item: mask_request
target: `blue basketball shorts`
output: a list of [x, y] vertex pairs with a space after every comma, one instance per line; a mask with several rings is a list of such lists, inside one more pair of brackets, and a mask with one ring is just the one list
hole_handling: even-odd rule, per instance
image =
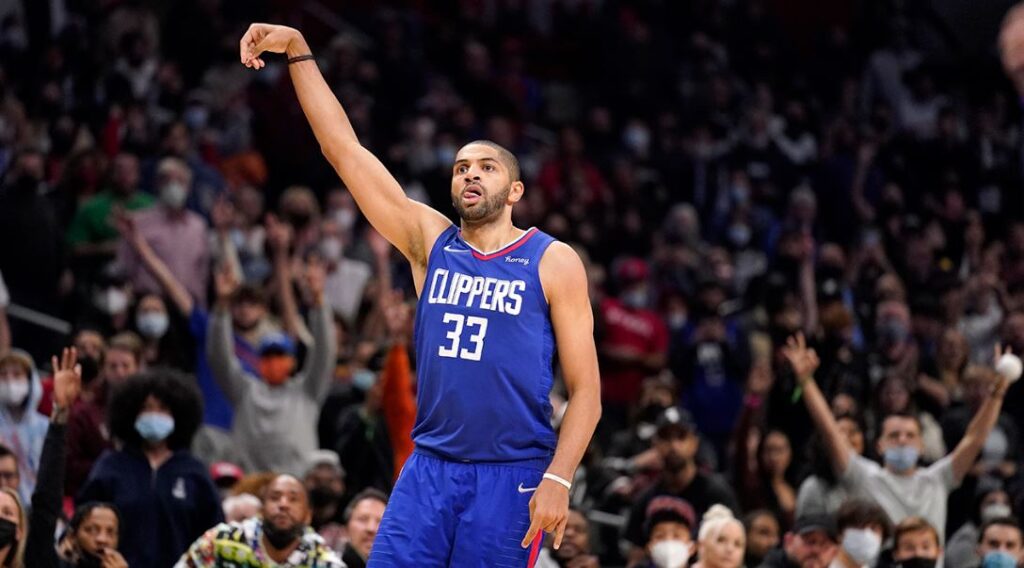
[[527, 549], [520, 545], [530, 525], [529, 502], [548, 464], [548, 460], [495, 463], [465, 463], [443, 459], [416, 450], [406, 462], [390, 498], [368, 560], [368, 568], [403, 567], [444, 567], [533, 568], [543, 536], [542, 530]]

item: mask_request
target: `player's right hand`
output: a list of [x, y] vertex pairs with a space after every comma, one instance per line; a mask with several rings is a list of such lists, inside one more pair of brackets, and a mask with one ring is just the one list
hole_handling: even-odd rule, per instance
[[253, 23], [248, 29], [240, 41], [240, 61], [249, 68], [260, 69], [266, 65], [260, 55], [266, 52], [277, 53], [282, 53], [286, 52], [292, 40], [300, 36], [298, 30], [285, 26], [261, 23]]

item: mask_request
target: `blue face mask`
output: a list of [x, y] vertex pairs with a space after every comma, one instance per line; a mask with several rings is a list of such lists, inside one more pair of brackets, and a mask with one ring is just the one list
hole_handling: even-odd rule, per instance
[[910, 446], [893, 446], [886, 449], [884, 453], [884, 462], [889, 468], [898, 473], [905, 472], [916, 466], [919, 458], [919, 453], [916, 447]]
[[982, 568], [1016, 568], [1017, 564], [1017, 559], [1010, 554], [1004, 551], [993, 551], [985, 555], [982, 564]]
[[142, 438], [148, 442], [153, 443], [157, 443], [166, 439], [174, 430], [174, 421], [173, 417], [167, 414], [156, 412], [143, 412], [138, 417], [135, 423], [135, 428]]
[[354, 372], [352, 379], [352, 383], [355, 388], [363, 392], [368, 391], [376, 382], [376, 374], [371, 371], [364, 369]]

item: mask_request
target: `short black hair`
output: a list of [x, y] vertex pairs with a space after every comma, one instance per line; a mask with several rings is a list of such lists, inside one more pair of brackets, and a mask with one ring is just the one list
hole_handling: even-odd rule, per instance
[[122, 518], [119, 510], [113, 503], [97, 501], [91, 501], [80, 505], [76, 508], [72, 517], [69, 522], [69, 529], [76, 533], [82, 522], [95, 510], [100, 509], [106, 509], [112, 511], [117, 519], [118, 523], [118, 534], [122, 526]]
[[173, 450], [185, 449], [189, 447], [201, 423], [203, 408], [202, 398], [193, 378], [183, 373], [167, 368], [157, 368], [131, 377], [116, 387], [112, 393], [108, 409], [108, 423], [110, 432], [127, 446], [138, 448], [144, 445], [143, 440], [135, 428], [135, 422], [147, 398], [151, 395], [168, 407], [174, 420], [174, 429], [167, 440], [168, 447]]
[[511, 181], [521, 181], [521, 170], [519, 162], [515, 155], [509, 150], [493, 141], [484, 139], [478, 139], [464, 145], [463, 148], [474, 144], [487, 146], [497, 151], [499, 155], [499, 159], [509, 169]]
[[355, 495], [346, 507], [343, 513], [344, 524], [348, 523], [356, 507], [363, 501], [371, 499], [380, 501], [386, 506], [388, 502], [388, 495], [380, 490], [372, 487], [363, 490]]
[[993, 526], [1007, 526], [1016, 529], [1023, 539], [1024, 537], [1024, 532], [1019, 521], [1016, 518], [1007, 516], [1008, 517], [997, 517], [984, 522], [979, 529], [978, 534], [978, 544], [982, 543], [988, 529]]
[[0, 459], [8, 457], [13, 457], [17, 462], [17, 456], [11, 448], [4, 444], [0, 442]]
[[847, 528], [858, 528], [877, 523], [882, 529], [882, 541], [887, 540], [892, 532], [892, 525], [886, 512], [875, 503], [860, 499], [850, 499], [843, 503], [837, 511], [837, 527], [840, 534]]

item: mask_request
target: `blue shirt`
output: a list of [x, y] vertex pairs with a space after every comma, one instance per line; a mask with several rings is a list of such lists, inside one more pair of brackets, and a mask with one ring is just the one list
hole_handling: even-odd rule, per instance
[[417, 419], [412, 434], [417, 448], [446, 458], [464, 461], [507, 462], [552, 457], [557, 439], [550, 423], [551, 410], [549, 395], [553, 382], [552, 364], [555, 345], [549, 310], [539, 275], [540, 260], [554, 238], [534, 228], [497, 252], [486, 254], [476, 250], [463, 240], [459, 228], [452, 225], [440, 235], [431, 250], [415, 323], [415, 341], [418, 357]]
[[[195, 342], [196, 356], [196, 378], [203, 397], [204, 424], [218, 427], [227, 430], [231, 430], [233, 419], [233, 408], [215, 379], [209, 365], [206, 350], [206, 342], [209, 319], [209, 312], [196, 306], [189, 316], [189, 330]], [[234, 338], [235, 354], [244, 371], [250, 376], [258, 376], [258, 350], [236, 334]]]

